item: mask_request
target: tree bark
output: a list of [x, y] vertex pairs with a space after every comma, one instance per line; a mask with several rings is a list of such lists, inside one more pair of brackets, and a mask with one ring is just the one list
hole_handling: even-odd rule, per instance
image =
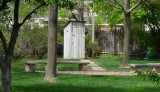
[[129, 67], [130, 59], [130, 31], [131, 27], [130, 18], [130, 13], [126, 13], [128, 14], [125, 14], [125, 27], [124, 36], [123, 49], [123, 62], [121, 66], [121, 68]]
[[6, 60], [0, 60], [1, 62], [0, 61], [2, 73], [2, 92], [11, 92], [11, 67], [12, 57], [14, 50], [16, 42], [16, 40], [18, 36], [18, 32], [19, 28], [17, 25], [16, 29], [17, 27], [18, 29], [12, 30], [12, 35], [10, 40], [9, 47], [6, 54], [5, 59]]
[[6, 51], [5, 59], [3, 60], [1, 60], [0, 65], [1, 63], [2, 77], [2, 92], [11, 92], [11, 67], [12, 57], [14, 50], [16, 42], [16, 40], [18, 36], [18, 31], [20, 27], [18, 21], [19, 6], [20, 0], [16, 0], [15, 2], [14, 15], [14, 21], [13, 28], [10, 39], [9, 45], [7, 50]]
[[94, 17], [95, 13], [93, 11], [92, 16], [92, 58], [94, 58], [94, 45], [95, 33], [95, 21]]
[[129, 67], [130, 59], [130, 33], [131, 27], [130, 16], [130, 12], [128, 12], [126, 11], [130, 9], [130, 0], [125, 0], [125, 8], [126, 12], [124, 12], [125, 16], [125, 26], [124, 35], [123, 50], [123, 62], [121, 66], [120, 67], [122, 68]]
[[49, 32], [48, 33], [48, 59], [46, 69], [46, 74], [44, 80], [47, 81], [52, 82], [56, 82], [57, 80], [57, 67], [56, 69], [57, 62], [57, 58], [56, 60], [57, 54], [57, 23], [58, 7], [58, 0], [56, 0], [56, 3], [50, 5], [49, 8], [49, 15], [48, 28]]
[[9, 57], [11, 58], [6, 61], [1, 61], [1, 65], [2, 75], [2, 92], [11, 92], [11, 61], [12, 61], [11, 57]]

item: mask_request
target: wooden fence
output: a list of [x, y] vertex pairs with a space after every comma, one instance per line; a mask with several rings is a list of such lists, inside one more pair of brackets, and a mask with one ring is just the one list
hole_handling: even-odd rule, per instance
[[[100, 55], [111, 54], [118, 55], [122, 55], [123, 51], [123, 34], [124, 30], [123, 26], [119, 25], [121, 26], [117, 26], [111, 29], [110, 27], [103, 26], [101, 25], [95, 33], [95, 38], [98, 42], [98, 43], [101, 48], [101, 49]], [[146, 51], [145, 49], [141, 47], [139, 43], [136, 39], [130, 38], [130, 51], [131, 55], [144, 55]], [[88, 25], [87, 27], [88, 27], [87, 29], [89, 30], [90, 29]]]

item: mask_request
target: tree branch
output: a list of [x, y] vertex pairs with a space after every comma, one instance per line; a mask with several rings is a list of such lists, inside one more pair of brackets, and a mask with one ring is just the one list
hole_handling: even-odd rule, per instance
[[125, 10], [123, 6], [116, 0], [113, 1], [118, 4], [125, 13]]
[[1, 11], [6, 8], [7, 3], [12, 1], [10, 0], [3, 0], [2, 4], [0, 6], [0, 11]]
[[25, 23], [28, 18], [29, 20], [29, 18], [32, 14], [36, 12], [36, 10], [37, 10], [46, 4], [44, 1], [42, 4], [37, 7], [32, 11], [23, 19], [22, 23], [20, 23], [20, 27], [21, 26]]
[[7, 55], [6, 60], [7, 58], [12, 56], [14, 51], [16, 40], [18, 36], [19, 22], [18, 23], [19, 17], [19, 10], [20, 0], [15, 0], [15, 4], [14, 7], [15, 5], [14, 10], [14, 22], [12, 31], [9, 43], [9, 46], [8, 47], [6, 57]]
[[115, 8], [122, 10], [122, 8], [120, 7], [118, 7], [104, 0], [103, 0], [104, 2], [105, 3], [106, 3]]
[[143, 0], [138, 0], [140, 1], [127, 12], [131, 12], [138, 7]]
[[0, 31], [0, 38], [2, 42], [5, 53], [7, 53], [7, 45], [6, 40], [1, 30]]
[[15, 2], [14, 15], [14, 22], [13, 27], [17, 26], [18, 24], [19, 26], [19, 21], [18, 23], [19, 17], [19, 8], [20, 0], [16, 0]]
[[0, 56], [0, 68], [2, 68], [2, 64], [1, 66], [2, 62], [2, 58]]

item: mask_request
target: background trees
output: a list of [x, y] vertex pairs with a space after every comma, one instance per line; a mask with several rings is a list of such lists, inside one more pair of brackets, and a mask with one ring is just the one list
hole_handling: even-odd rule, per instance
[[[139, 0], [138, 2], [133, 1], [133, 4], [136, 4], [131, 7], [131, 1], [133, 0], [118, 0], [120, 1], [114, 0], [113, 1], [107, 0], [103, 0], [102, 2], [107, 4], [113, 7], [122, 11], [124, 15], [125, 25], [124, 31], [124, 35], [123, 50], [123, 62], [121, 66], [122, 68], [127, 67], [128, 67], [128, 66], [130, 62], [130, 45], [129, 47], [130, 41], [130, 37], [131, 25], [130, 16], [131, 12], [139, 6], [142, 1], [143, 0]], [[95, 1], [96, 3], [96, 0]]]
[[[0, 57], [0, 65], [2, 72], [2, 92], [11, 92], [11, 68], [12, 58], [15, 47], [16, 42], [18, 35], [18, 31], [22, 25], [26, 22], [26, 20], [30, 18], [33, 13], [34, 13], [40, 8], [46, 4], [43, 1], [38, 3], [41, 3], [38, 6], [25, 16], [21, 22], [19, 20], [19, 12], [20, 0], [15, 0], [13, 3], [14, 8], [13, 17], [13, 24], [11, 32], [11, 34], [10, 39], [8, 44], [6, 41], [6, 39], [4, 35], [0, 29], [0, 35], [1, 41], [3, 45], [4, 51], [5, 53], [4, 58]], [[6, 1], [8, 0], [3, 0], [2, 4]], [[11, 9], [11, 6], [10, 7]]]
[[142, 4], [138, 10], [133, 12], [135, 22], [136, 21], [137, 21], [137, 25], [142, 26], [142, 25], [146, 27], [147, 29], [147, 33], [144, 29], [138, 30], [140, 29], [135, 29], [140, 31], [134, 31], [135, 37], [138, 39], [142, 46], [145, 46], [143, 47], [147, 48], [147, 46], [152, 46], [150, 47], [155, 48], [154, 52], [152, 53], [156, 53], [155, 56], [159, 56], [160, 54], [160, 42], [159, 44], [160, 37], [159, 35], [160, 31], [160, 27], [159, 29], [160, 23], [160, 11], [159, 13], [160, 5], [159, 7], [160, 1], [158, 0], [146, 0], [146, 1], [142, 3]]
[[[158, 52], [153, 52], [159, 54], [159, 48], [158, 44], [154, 44], [156, 43], [154, 38], [156, 38], [158, 40], [159, 38], [158, 34], [159, 20], [159, 5], [160, 1], [156, 0], [147, 0], [144, 2], [142, 2], [140, 6], [135, 10], [131, 13], [131, 23], [132, 25], [131, 30], [131, 34], [130, 38], [132, 38], [137, 39], [141, 46], [145, 49], [149, 46], [156, 48], [156, 50], [154, 50]], [[98, 12], [99, 17], [100, 16], [106, 15], [107, 16], [103, 16], [107, 19], [107, 23], [111, 26], [115, 26], [113, 25], [120, 23], [124, 24], [124, 15], [122, 11], [113, 7], [108, 7], [110, 6], [102, 3], [104, 2], [96, 2], [95, 6], [94, 7], [94, 11]], [[132, 7], [134, 3], [133, 0], [131, 0], [131, 5]], [[155, 33], [154, 37], [153, 39], [153, 33]], [[153, 31], [156, 30], [155, 32]], [[147, 28], [147, 32], [146, 30]], [[152, 15], [153, 14], [155, 15]]]

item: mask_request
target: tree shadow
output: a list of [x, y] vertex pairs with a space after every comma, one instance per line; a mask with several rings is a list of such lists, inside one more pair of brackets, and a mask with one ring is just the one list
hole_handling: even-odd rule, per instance
[[53, 85], [46, 85], [42, 84], [34, 85], [23, 86], [19, 85], [15, 86], [12, 87], [12, 92], [159, 92], [160, 88], [146, 88], [148, 87], [139, 90], [131, 89], [115, 88], [114, 87], [114, 86], [99, 87], [95, 87], [81, 86], [65, 85], [54, 85], [54, 82]]

